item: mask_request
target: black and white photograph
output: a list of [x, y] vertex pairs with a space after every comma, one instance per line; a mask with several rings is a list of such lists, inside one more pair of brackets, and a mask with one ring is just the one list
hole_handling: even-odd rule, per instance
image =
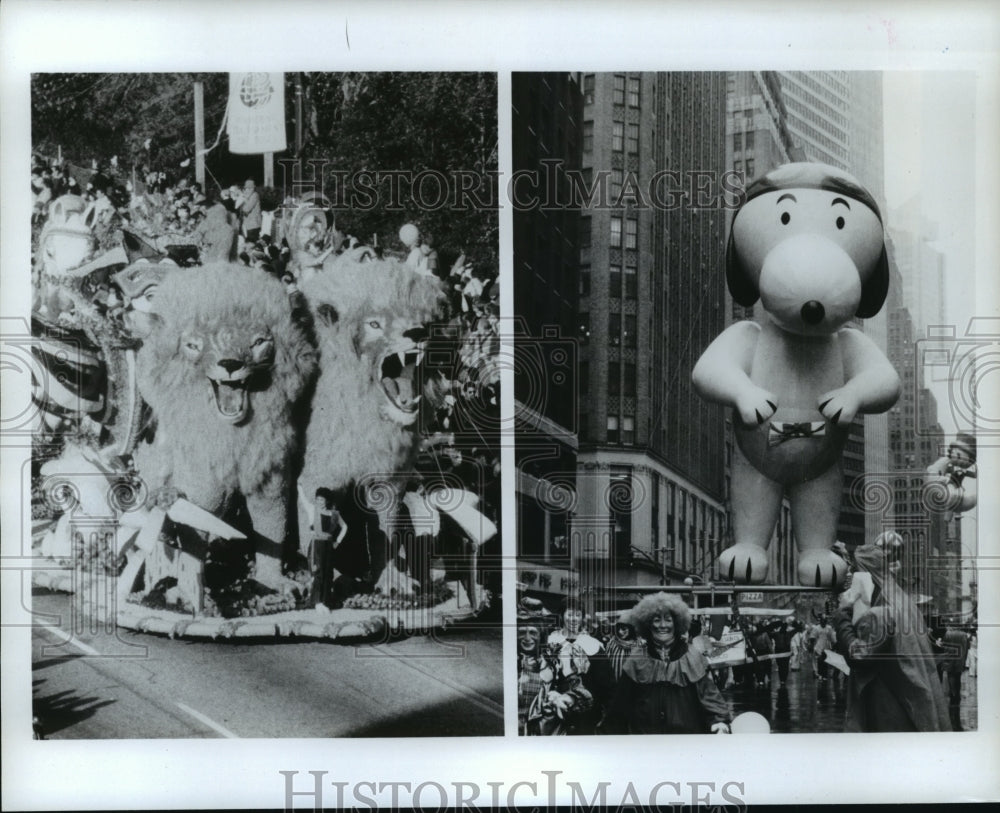
[[[985, 374], [985, 356], [968, 334], [987, 327], [972, 317], [976, 291], [970, 261], [975, 224], [973, 202], [961, 198], [974, 179], [975, 76], [969, 73], [823, 71], [643, 72], [515, 73], [512, 83], [513, 161], [525, 207], [514, 211], [514, 304], [527, 332], [514, 382], [518, 422], [518, 713], [522, 735], [975, 731], [978, 726], [977, 429], [984, 423], [973, 380]], [[919, 185], [905, 162], [921, 162]]]
[[497, 157], [496, 76], [483, 73], [40, 73], [32, 75], [32, 292], [30, 352], [31, 533], [33, 610], [55, 621], [38, 624], [33, 641], [33, 719], [38, 738], [483, 736], [503, 734], [499, 572], [499, 381], [494, 363], [498, 317], [497, 210], [490, 184]]
[[745, 810], [760, 805], [1000, 801], [1000, 572], [998, 561], [1000, 262], [1000, 15], [989, 3], [644, 3], [218, 2], [210, 0], [8, 0], [0, 5], [0, 767], [3, 810], [241, 809]]

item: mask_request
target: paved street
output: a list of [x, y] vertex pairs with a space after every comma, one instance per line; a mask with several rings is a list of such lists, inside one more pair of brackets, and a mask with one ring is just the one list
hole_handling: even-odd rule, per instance
[[68, 595], [34, 595], [33, 608], [39, 623], [33, 634], [32, 671], [34, 708], [47, 739], [236, 737], [241, 738], [503, 735], [502, 636], [500, 628], [469, 628], [357, 646], [322, 642], [266, 641], [252, 642], [171, 640], [161, 636], [86, 628], [67, 639], [73, 624]]
[[[776, 670], [772, 673], [771, 686], [765, 689], [753, 689], [742, 687], [732, 687], [724, 691], [736, 714], [746, 711], [757, 711], [770, 721], [773, 733], [819, 733], [843, 731], [846, 706], [846, 678], [841, 682], [828, 679], [822, 682], [816, 681], [808, 664], [798, 671], [790, 671], [786, 686], [779, 689]], [[977, 730], [977, 681], [966, 671], [963, 675], [963, 694], [960, 712], [964, 731]]]

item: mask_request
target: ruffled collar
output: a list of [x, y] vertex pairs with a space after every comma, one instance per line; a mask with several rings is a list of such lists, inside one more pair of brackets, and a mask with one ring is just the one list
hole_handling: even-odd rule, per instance
[[636, 683], [642, 684], [661, 683], [665, 682], [682, 687], [698, 682], [707, 675], [708, 667], [707, 659], [702, 655], [687, 649], [674, 650], [677, 656], [668, 661], [661, 660], [653, 656], [647, 648], [633, 651], [625, 662], [623, 672]]

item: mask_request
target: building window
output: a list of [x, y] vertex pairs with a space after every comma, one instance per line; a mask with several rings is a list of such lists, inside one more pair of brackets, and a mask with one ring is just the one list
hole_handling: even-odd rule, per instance
[[747, 179], [751, 179], [754, 177], [755, 169], [755, 163], [753, 158], [746, 158], [746, 175]]
[[742, 150], [742, 133], [736, 132], [733, 136], [733, 148], [736, 153]]
[[637, 393], [637, 384], [636, 363], [625, 362], [624, 369], [623, 394], [627, 397], [635, 397]]
[[591, 219], [588, 215], [580, 218], [580, 245], [581, 249], [585, 249], [590, 248], [592, 244], [591, 231]]
[[622, 218], [618, 217], [614, 217], [610, 218], [611, 224], [610, 246], [613, 248], [621, 248], [622, 244]]
[[638, 221], [634, 218], [629, 218], [626, 223], [626, 241], [625, 248], [633, 250], [637, 249]]
[[609, 396], [619, 396], [621, 391], [620, 380], [620, 362], [608, 362], [608, 369], [607, 392]]
[[608, 341], [610, 346], [619, 346], [621, 342], [621, 315], [617, 313], [609, 313], [608, 320]]
[[630, 299], [637, 299], [637, 269], [635, 265], [628, 265], [625, 267], [624, 286], [624, 297]]
[[639, 150], [639, 124], [628, 124], [628, 135], [627, 150], [629, 154], [634, 155], [638, 154]]
[[622, 420], [622, 444], [634, 444], [635, 440], [634, 418], [626, 416]]
[[752, 150], [754, 147], [754, 140], [755, 134], [753, 130], [746, 132], [745, 137], [745, 150]]
[[635, 348], [637, 345], [637, 338], [636, 315], [626, 315], [624, 319], [624, 346], [630, 348]]
[[630, 77], [628, 83], [628, 103], [630, 107], [637, 108], [640, 106], [640, 77]]
[[734, 160], [734, 168], [735, 172], [739, 173], [743, 173], [743, 162], [740, 160]]
[[593, 121], [585, 121], [583, 125], [583, 132], [582, 147], [584, 152], [591, 152], [593, 148]]
[[613, 168], [611, 171], [611, 178], [610, 199], [613, 206], [618, 200], [621, 194], [623, 183], [623, 168]]
[[584, 77], [583, 92], [584, 90], [584, 101], [585, 105], [593, 104], [594, 100], [594, 96], [595, 78], [593, 74], [586, 74]]
[[625, 105], [625, 95], [626, 79], [624, 75], [614, 75], [613, 105]]
[[619, 121], [613, 122], [612, 141], [612, 150], [616, 152], [622, 152], [624, 149], [624, 123]]
[[609, 266], [609, 296], [613, 298], [621, 296], [622, 288], [622, 280], [621, 267], [616, 265]]
[[619, 425], [617, 416], [608, 416], [607, 421], [606, 438], [608, 443], [618, 443], [619, 437]]

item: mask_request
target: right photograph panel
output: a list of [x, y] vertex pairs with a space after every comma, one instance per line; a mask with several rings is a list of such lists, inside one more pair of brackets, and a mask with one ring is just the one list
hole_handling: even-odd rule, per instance
[[819, 71], [515, 73], [512, 80], [515, 348], [518, 722], [520, 735], [960, 731], [977, 730], [977, 416], [976, 384], [988, 370], [975, 309], [973, 239], [975, 78], [971, 73]]

